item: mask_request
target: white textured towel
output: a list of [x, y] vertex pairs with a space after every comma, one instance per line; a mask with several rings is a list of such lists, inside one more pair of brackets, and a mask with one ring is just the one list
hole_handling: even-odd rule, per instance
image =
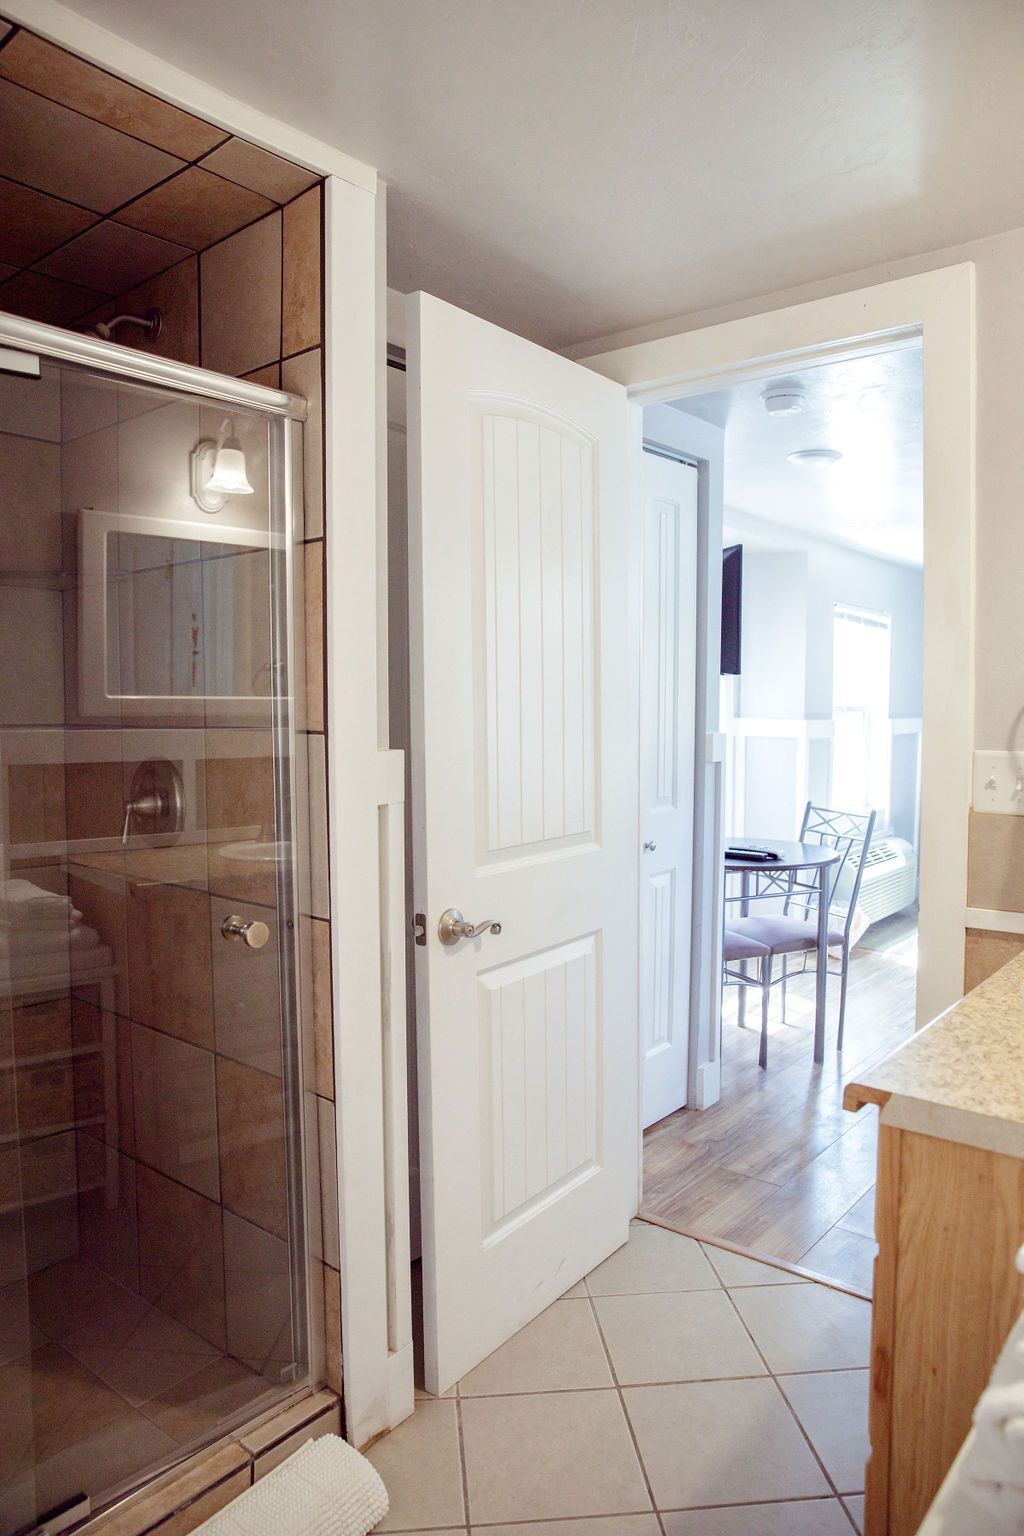
[[384, 1484], [370, 1462], [337, 1436], [327, 1435], [308, 1443], [198, 1528], [193, 1536], [367, 1536], [388, 1511], [388, 1499]]

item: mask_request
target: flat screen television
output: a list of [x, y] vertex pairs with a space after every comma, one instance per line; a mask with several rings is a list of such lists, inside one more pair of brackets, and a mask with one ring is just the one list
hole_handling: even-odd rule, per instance
[[721, 636], [721, 663], [720, 670], [722, 674], [738, 675], [741, 670], [742, 551], [742, 545], [737, 544], [723, 549]]

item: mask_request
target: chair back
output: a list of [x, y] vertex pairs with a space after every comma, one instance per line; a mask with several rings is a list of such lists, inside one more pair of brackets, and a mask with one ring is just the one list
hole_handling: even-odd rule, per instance
[[[818, 844], [837, 850], [840, 859], [829, 869], [828, 899], [831, 910], [840, 879], [848, 866], [854, 871], [848, 908], [845, 915], [844, 932], [848, 939], [877, 815], [876, 811], [853, 813], [815, 805], [809, 801], [806, 806], [799, 836], [800, 843]], [[785, 907], [787, 913], [795, 906], [804, 908], [807, 916], [816, 911], [818, 890], [817, 878], [808, 872], [798, 872], [794, 875], [792, 890]]]

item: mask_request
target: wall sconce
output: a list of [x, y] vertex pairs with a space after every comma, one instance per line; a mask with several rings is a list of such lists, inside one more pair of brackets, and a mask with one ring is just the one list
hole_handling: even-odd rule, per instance
[[248, 480], [244, 453], [233, 431], [233, 424], [229, 418], [224, 420], [217, 441], [206, 439], [199, 442], [190, 454], [190, 489], [192, 498], [205, 513], [215, 513], [222, 510], [229, 496], [254, 494], [254, 489]]

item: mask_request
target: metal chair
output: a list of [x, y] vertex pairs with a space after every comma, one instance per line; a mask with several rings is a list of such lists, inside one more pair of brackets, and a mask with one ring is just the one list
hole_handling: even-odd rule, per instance
[[[772, 981], [772, 953], [768, 946], [750, 937], [726, 928], [723, 937], [723, 976], [727, 985], [731, 983], [740, 987], [758, 986], [762, 994], [762, 1012], [759, 1057], [759, 1066], [766, 1069], [769, 1007]], [[757, 975], [751, 976], [742, 968], [752, 960], [757, 963]], [[745, 1027], [741, 1013], [739, 1021], [741, 1028]], [[745, 993], [741, 990], [740, 998], [745, 999]]]
[[[848, 981], [851, 930], [865, 864], [874, 829], [877, 812], [850, 813], [807, 803], [799, 836], [801, 843], [818, 843], [838, 850], [840, 857], [830, 872], [828, 897], [829, 903], [828, 947], [824, 959], [816, 956], [816, 964], [828, 964], [828, 951], [840, 949], [839, 975], [841, 980], [837, 1051], [843, 1048]], [[768, 946], [773, 957], [782, 955], [783, 1010], [785, 1014], [785, 988], [788, 977], [788, 956], [817, 951], [817, 880], [795, 871], [789, 877], [782, 913], [735, 919], [729, 925], [737, 935]], [[841, 880], [847, 897], [845, 910], [833, 910]]]

